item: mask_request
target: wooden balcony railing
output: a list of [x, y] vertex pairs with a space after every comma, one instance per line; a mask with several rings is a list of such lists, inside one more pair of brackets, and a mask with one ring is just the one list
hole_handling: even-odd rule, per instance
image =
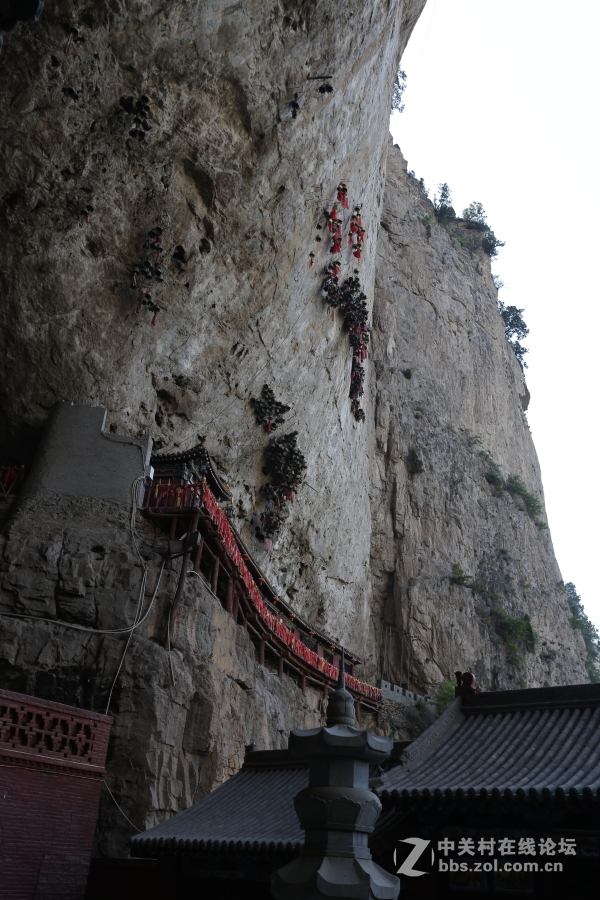
[[[226, 515], [205, 481], [189, 485], [177, 483], [166, 479], [147, 487], [143, 505], [150, 513], [176, 514], [201, 510], [212, 521], [225, 552], [243, 586], [245, 594], [265, 631], [273, 635], [300, 661], [330, 682], [337, 682], [340, 669], [325, 659], [325, 653], [330, 656], [329, 650], [322, 646], [321, 654], [308, 646], [309, 640], [298, 636], [285, 622], [283, 616], [267, 601], [249, 570], [250, 556], [239, 543]], [[352, 674], [346, 673], [346, 685], [350, 690], [377, 705], [381, 697], [380, 689], [361, 681]], [[218, 580], [216, 576], [211, 583], [215, 594]], [[320, 641], [318, 637], [309, 641], [319, 648]], [[316, 630], [309, 633], [316, 635]]]

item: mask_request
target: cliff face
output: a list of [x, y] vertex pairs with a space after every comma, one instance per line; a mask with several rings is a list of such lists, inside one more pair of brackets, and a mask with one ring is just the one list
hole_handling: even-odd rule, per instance
[[[360, 677], [410, 682], [413, 688], [432, 688], [458, 668], [473, 666], [485, 687], [586, 681], [582, 638], [569, 626], [550, 540], [506, 492], [497, 496], [485, 477], [492, 457], [504, 476], [518, 475], [530, 493], [542, 496], [539, 468], [522, 409], [528, 390], [503, 333], [486, 255], [470, 251], [433, 220], [432, 208], [387, 140], [391, 87], [399, 59], [424, 1], [355, 4], [318, 0], [264, 4], [113, 2], [74, 5], [60, 0], [38, 22], [7, 36], [0, 60], [1, 146], [1, 441], [5, 457], [29, 463], [49, 409], [59, 400], [107, 407], [111, 432], [150, 435], [170, 450], [190, 448], [201, 436], [233, 491], [235, 523], [270, 580], [299, 613], [366, 660]], [[132, 639], [110, 707], [115, 716], [107, 780], [134, 823], [145, 828], [194, 801], [239, 768], [247, 742], [265, 748], [284, 746], [289, 729], [319, 723], [322, 697], [259, 665], [245, 629], [236, 625], [199, 579], [188, 585], [171, 655], [158, 640], [178, 571], [165, 573], [152, 614]], [[0, 607], [5, 612], [50, 617], [108, 630], [132, 621], [142, 565], [131, 549], [127, 503], [46, 491], [23, 498], [11, 509], [0, 540]], [[103, 711], [120, 659], [122, 639], [63, 630], [47, 622], [3, 618], [2, 685]], [[341, 179], [348, 185], [351, 206], [361, 204], [367, 239], [360, 263], [343, 246], [341, 280], [357, 266], [373, 317], [373, 342], [366, 370], [365, 422], [354, 421], [348, 396], [352, 358], [347, 333], [319, 294], [330, 242], [322, 226]], [[267, 382], [290, 411], [280, 432], [295, 430], [308, 470], [272, 555], [255, 536], [268, 437], [255, 420], [250, 402]], [[155, 328], [146, 309], [135, 315], [139, 288], [131, 289], [133, 268], [147, 258], [164, 273], [150, 288], [159, 311]], [[102, 853], [125, 853], [128, 826], [105, 797], [97, 846]], [[528, 614], [538, 644], [515, 639], [497, 609], [522, 622]], [[162, 253], [147, 246], [149, 230], [163, 228]], [[149, 584], [156, 584], [160, 563], [148, 552]], [[454, 565], [473, 578], [468, 585], [450, 582]], [[423, 472], [408, 473], [410, 449], [422, 460]], [[150, 107], [147, 115], [128, 111], [145, 95]]]
[[[118, 432], [147, 433], [172, 449], [196, 444], [199, 432], [236, 489], [245, 536], [253, 538], [252, 516], [259, 508], [265, 434], [256, 424], [248, 400], [268, 381], [279, 400], [292, 406], [289, 423], [309, 461], [306, 486], [282, 537], [276, 568], [263, 561], [270, 574], [297, 597], [303, 610], [362, 655], [373, 655], [363, 626], [368, 617], [368, 430], [354, 423], [347, 398], [351, 357], [346, 333], [330, 317], [319, 294], [329, 241], [316, 242], [317, 228], [341, 178], [347, 181], [352, 204], [362, 204], [367, 237], [360, 278], [372, 303], [376, 232], [384, 173], [391, 89], [398, 61], [425, 0], [396, 0], [363, 4], [284, 0], [268, 6], [258, 0], [241, 5], [222, 2], [103, 2], [75, 8], [64, 0], [45, 10], [40, 22], [8, 36], [0, 62], [2, 230], [11, 237], [2, 247], [2, 437], [5, 449], [21, 458], [29, 456], [47, 412], [59, 399], [105, 406]], [[163, 227], [162, 282], [151, 289], [161, 311], [153, 328], [150, 313], [135, 314], [137, 291], [131, 289], [132, 267], [155, 253], [144, 248], [149, 230]], [[142, 141], [130, 136], [137, 119], [119, 104], [120, 97], [149, 97], [149, 130]], [[89, 223], [77, 226], [87, 205], [95, 208]], [[65, 54], [70, 25], [79, 31]], [[297, 93], [300, 108], [294, 120], [290, 104]], [[344, 270], [356, 261], [344, 247]], [[309, 252], [316, 252], [316, 266], [308, 269]]]
[[[455, 669], [469, 665], [486, 688], [507, 688], [519, 681], [530, 686], [587, 681], [581, 636], [571, 628], [549, 531], [535, 524], [516, 494], [499, 490], [484, 476], [518, 477], [529, 493], [544, 502], [540, 471], [525, 412], [529, 396], [519, 364], [505, 338], [487, 254], [467, 247], [474, 234], [458, 223], [442, 228], [397, 148], [391, 146], [378, 246], [373, 348], [376, 377], [371, 384], [376, 443], [372, 469], [372, 565], [374, 580], [372, 615], [381, 626], [382, 670], [393, 680], [412, 680], [421, 688], [448, 678]], [[514, 643], [517, 626], [493, 610], [501, 610], [515, 620], [529, 618], [537, 639]], [[424, 470], [411, 474], [411, 450], [420, 458]], [[472, 578], [453, 577], [453, 566]]]

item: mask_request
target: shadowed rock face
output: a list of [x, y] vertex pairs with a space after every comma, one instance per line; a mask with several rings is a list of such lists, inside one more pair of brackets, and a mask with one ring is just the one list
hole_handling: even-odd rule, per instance
[[[392, 83], [400, 55], [424, 3], [418, 0], [355, 4], [344, 2], [153, 3], [148, 0], [73, 4], [63, 0], [47, 6], [38, 24], [12, 33], [0, 57], [0, 296], [0, 437], [3, 455], [29, 462], [48, 412], [59, 399], [108, 408], [110, 429], [125, 435], [149, 434], [171, 451], [194, 446], [200, 435], [233, 489], [236, 525], [277, 589], [303, 615], [365, 659], [361, 678], [384, 677], [422, 691], [472, 664], [483, 687], [586, 681], [582, 640], [571, 628], [556, 583], [560, 578], [549, 538], [506, 496], [494, 497], [479, 450], [486, 449], [506, 474], [520, 475], [528, 490], [541, 496], [539, 469], [521, 406], [528, 389], [501, 329], [487, 256], [470, 252], [434, 222], [429, 240], [422, 217], [433, 214], [397, 152], [386, 147]], [[249, 639], [196, 580], [187, 589], [171, 662], [156, 637], [178, 573], [168, 573], [144, 632], [132, 640], [110, 711], [116, 716], [107, 778], [133, 822], [145, 828], [184, 808], [240, 767], [245, 743], [282, 748], [290, 729], [320, 724], [320, 698], [258, 666]], [[58, 496], [18, 503], [0, 538], [0, 607], [113, 629], [131, 618], [141, 575], [129, 539], [126, 507], [103, 500]], [[2, 677], [9, 688], [100, 709], [120, 659], [120, 642], [12, 618], [4, 629]], [[353, 420], [348, 397], [351, 361], [348, 335], [319, 295], [329, 241], [314, 241], [340, 179], [349, 187], [350, 206], [360, 202], [367, 236], [359, 274], [373, 314], [373, 358], [366, 362], [365, 423]], [[256, 423], [250, 402], [267, 382], [290, 411], [282, 431], [296, 431], [308, 472], [272, 555], [255, 538], [267, 434]], [[541, 640], [519, 665], [511, 664], [491, 606], [529, 617]], [[150, 290], [160, 310], [155, 328], [145, 308], [137, 316], [132, 267], [148, 258], [164, 272]], [[102, 853], [124, 853], [129, 828], [105, 799], [97, 844]], [[449, 582], [453, 563], [477, 579], [477, 592]], [[150, 229], [163, 228], [162, 254], [144, 247]], [[405, 463], [412, 448], [423, 462], [423, 472], [410, 475]], [[344, 245], [342, 280], [357, 263]], [[317, 76], [327, 76], [334, 92], [319, 94]], [[152, 585], [159, 568], [150, 560]]]
[[[173, 636], [170, 660], [159, 639], [178, 578], [178, 571], [164, 571], [150, 615], [133, 637], [111, 698], [110, 712], [115, 718], [107, 762], [107, 782], [135, 826], [143, 830], [186, 808], [240, 769], [247, 743], [266, 748], [285, 746], [291, 727], [317, 727], [322, 719], [321, 697], [312, 690], [305, 697], [295, 682], [259, 665], [247, 630], [237, 624], [199, 579], [189, 579], [179, 624]], [[142, 570], [127, 536], [128, 509], [124, 504], [48, 494], [22, 503], [2, 541], [1, 610], [62, 620], [97, 629], [117, 629], [132, 625]], [[126, 638], [82, 632], [45, 622], [2, 617], [0, 682], [29, 694], [103, 712], [121, 659]], [[128, 838], [133, 833], [106, 793], [102, 794], [96, 848], [101, 855], [128, 855]], [[147, 606], [159, 574], [155, 555], [144, 552], [151, 566]]]
[[44, 0], [1, 0], [0, 5], [0, 50], [3, 43], [3, 34], [12, 31], [22, 22], [31, 23], [38, 20], [43, 10], [44, 4]]

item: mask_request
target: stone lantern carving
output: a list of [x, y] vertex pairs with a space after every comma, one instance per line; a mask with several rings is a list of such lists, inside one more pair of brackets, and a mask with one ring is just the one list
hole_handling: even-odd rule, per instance
[[397, 900], [400, 888], [399, 880], [373, 862], [368, 846], [368, 837], [381, 810], [380, 800], [369, 789], [369, 765], [382, 763], [389, 755], [394, 741], [357, 728], [353, 698], [345, 688], [344, 666], [342, 657], [339, 685], [329, 699], [326, 727], [291, 732], [288, 744], [292, 756], [310, 760], [309, 785], [294, 798], [295, 808], [305, 833], [305, 843], [296, 859], [272, 874], [271, 891], [278, 900], [323, 900], [334, 897], [339, 900]]

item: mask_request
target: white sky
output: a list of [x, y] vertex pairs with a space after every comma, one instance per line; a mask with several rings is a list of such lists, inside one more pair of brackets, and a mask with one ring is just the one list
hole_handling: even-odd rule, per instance
[[542, 470], [549, 524], [563, 579], [575, 583], [589, 617], [600, 627], [600, 555], [597, 548], [600, 513], [600, 467], [597, 460], [598, 374], [598, 247], [600, 212], [599, 136], [598, 118], [599, 100], [600, 0], [429, 0], [401, 62], [407, 76], [404, 113], [392, 115], [391, 131], [417, 177], [423, 177], [432, 197], [440, 181], [449, 183], [457, 215], [473, 200], [482, 202], [493, 230], [506, 244], [492, 266], [505, 284], [499, 299], [523, 309], [529, 330], [526, 378], [532, 397], [528, 415]]

